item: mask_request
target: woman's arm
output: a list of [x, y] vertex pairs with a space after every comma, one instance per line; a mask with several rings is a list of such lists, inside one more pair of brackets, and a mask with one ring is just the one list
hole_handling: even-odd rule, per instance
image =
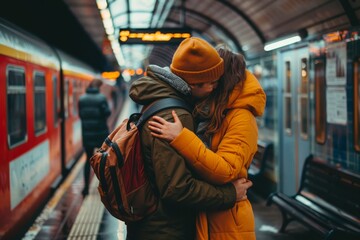
[[173, 114], [174, 124], [158, 117], [153, 118], [154, 121], [149, 122], [149, 126], [153, 136], [169, 141], [172, 147], [174, 147], [196, 170], [204, 179], [210, 182], [218, 184], [226, 183], [238, 178], [247, 176], [247, 167], [256, 149], [257, 129], [256, 122], [252, 114], [249, 111], [243, 110], [232, 115], [228, 120], [226, 130], [217, 137], [221, 138], [217, 147], [216, 152], [212, 151], [206, 147], [198, 137], [191, 131], [183, 127], [175, 112]]
[[[144, 126], [142, 130], [142, 143], [145, 157], [144, 160], [149, 161], [154, 177], [160, 197], [165, 201], [175, 203], [184, 206], [189, 206], [200, 210], [211, 209], [216, 210], [225, 209], [233, 206], [235, 200], [234, 198], [236, 192], [236, 201], [246, 200], [247, 189], [253, 184], [251, 182], [247, 182], [243, 179], [220, 186], [215, 186], [195, 178], [190, 171], [188, 166], [181, 155], [165, 141], [151, 137], [149, 129]], [[185, 113], [179, 115], [185, 126], [193, 130], [193, 122], [191, 114], [181, 109]], [[158, 113], [165, 117], [167, 115], [166, 110]]]

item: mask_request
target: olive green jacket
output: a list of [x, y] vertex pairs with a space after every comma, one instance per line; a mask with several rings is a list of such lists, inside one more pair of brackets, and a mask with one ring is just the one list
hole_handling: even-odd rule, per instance
[[[177, 239], [190, 240], [195, 238], [195, 221], [196, 215], [199, 210], [215, 210], [231, 208], [235, 204], [236, 198], [236, 194], [235, 189], [232, 184], [228, 184], [220, 186], [211, 185], [196, 178], [194, 174], [187, 165], [183, 157], [176, 152], [167, 142], [151, 137], [147, 122], [141, 130], [142, 146], [147, 172], [151, 181], [155, 187], [159, 198], [159, 203], [158, 210], [152, 215], [140, 222], [129, 225], [127, 229], [128, 239], [139, 239], [144, 240], [149, 239], [160, 240]], [[189, 100], [190, 94], [190, 90], [186, 83], [180, 78], [171, 73], [167, 68], [162, 68], [155, 66], [150, 66], [147, 71], [147, 76], [134, 81], [130, 89], [130, 97], [137, 103], [143, 105], [147, 105], [160, 98], [171, 97]], [[195, 129], [192, 117], [190, 113], [183, 109], [174, 108], [182, 122], [183, 126], [191, 130]], [[173, 122], [171, 113], [171, 109], [161, 111], [157, 115]]]

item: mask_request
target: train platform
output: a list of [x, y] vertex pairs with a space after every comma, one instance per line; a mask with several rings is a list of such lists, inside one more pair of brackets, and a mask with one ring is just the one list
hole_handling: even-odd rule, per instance
[[[57, 190], [44, 209], [22, 239], [29, 240], [35, 239], [39, 240], [60, 239], [90, 239], [119, 240], [126, 239], [126, 225], [121, 221], [116, 219], [108, 213], [101, 202], [97, 189], [98, 181], [94, 174], [91, 181], [89, 194], [83, 197], [81, 193], [84, 185], [83, 176], [83, 169], [85, 161], [85, 153], [74, 167], [71, 172]], [[256, 226], [256, 234], [258, 240], [301, 240], [305, 239], [310, 240], [322, 239], [309, 230], [296, 222], [292, 222], [287, 228], [285, 233], [278, 233], [282, 219], [280, 211], [274, 206], [266, 207], [266, 200], [259, 194], [253, 191], [249, 191], [248, 196], [252, 204], [254, 210]], [[124, 103], [124, 108], [119, 118], [118, 122], [122, 121], [130, 112], [136, 109], [129, 100]]]

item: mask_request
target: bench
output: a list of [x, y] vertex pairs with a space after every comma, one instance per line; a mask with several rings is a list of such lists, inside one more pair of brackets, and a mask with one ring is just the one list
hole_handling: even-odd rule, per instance
[[258, 149], [248, 170], [248, 176], [251, 181], [255, 182], [257, 181], [264, 176], [268, 162], [268, 160], [272, 157], [273, 153], [273, 143], [269, 141], [259, 140], [258, 141]]
[[269, 206], [273, 203], [278, 206], [282, 214], [282, 225], [279, 232], [284, 232], [286, 227], [292, 220], [296, 220], [313, 230], [326, 239], [354, 239], [360, 240], [360, 176], [336, 166], [332, 165], [321, 159], [310, 155], [306, 159], [302, 174], [300, 187], [298, 191], [295, 195], [290, 197], [279, 192], [273, 193], [267, 198], [267, 205]]

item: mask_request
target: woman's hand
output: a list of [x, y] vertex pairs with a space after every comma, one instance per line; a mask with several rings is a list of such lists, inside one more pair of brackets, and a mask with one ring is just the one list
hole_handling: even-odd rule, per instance
[[149, 121], [149, 128], [151, 131], [151, 135], [158, 138], [163, 139], [169, 142], [173, 140], [179, 135], [183, 128], [183, 126], [176, 113], [173, 109], [172, 114], [174, 119], [174, 123], [169, 122], [162, 118], [157, 116], [153, 116], [152, 119], [154, 121]]

